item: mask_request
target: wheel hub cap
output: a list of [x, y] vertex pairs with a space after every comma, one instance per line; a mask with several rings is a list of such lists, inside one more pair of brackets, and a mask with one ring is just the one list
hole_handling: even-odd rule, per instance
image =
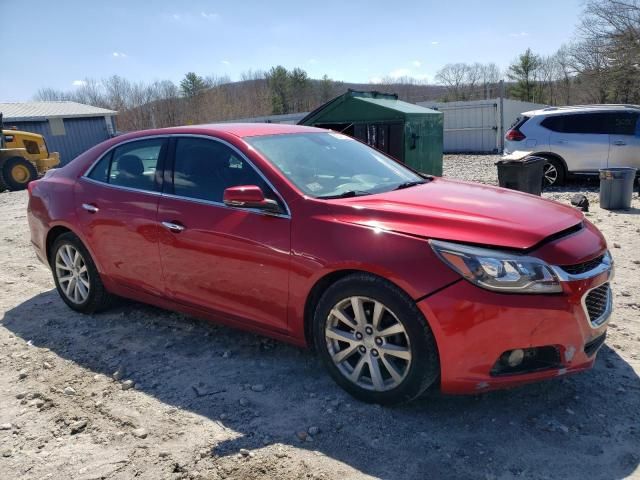
[[60, 247], [56, 253], [55, 264], [55, 274], [61, 289], [66, 298], [72, 302], [77, 304], [81, 304], [87, 300], [90, 292], [90, 284], [89, 273], [84, 259], [81, 253], [72, 245], [67, 244]]
[[22, 165], [17, 165], [12, 168], [11, 172], [12, 178], [16, 181], [20, 183], [25, 183], [29, 178], [29, 172], [27, 168]]
[[329, 353], [334, 363], [342, 375], [362, 388], [375, 391], [386, 391], [397, 387], [405, 378], [411, 365], [412, 357], [409, 338], [404, 326], [393, 312], [379, 301], [366, 297], [354, 296], [342, 300], [335, 305], [328, 315], [325, 330], [325, 337]]

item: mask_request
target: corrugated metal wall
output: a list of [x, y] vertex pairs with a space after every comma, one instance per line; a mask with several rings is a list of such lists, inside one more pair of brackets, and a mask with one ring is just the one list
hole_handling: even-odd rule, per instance
[[56, 151], [60, 153], [61, 164], [63, 165], [69, 162], [83, 152], [110, 137], [105, 119], [105, 117], [92, 117], [88, 118], [76, 118], [64, 119], [65, 135], [52, 135], [48, 121], [40, 122], [24, 122], [6, 121], [5, 128], [15, 125], [18, 129], [40, 134], [45, 137], [49, 151]]

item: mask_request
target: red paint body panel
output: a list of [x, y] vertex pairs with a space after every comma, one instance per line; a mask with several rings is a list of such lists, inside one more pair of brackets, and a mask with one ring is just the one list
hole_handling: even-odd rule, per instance
[[[436, 257], [427, 240], [432, 238], [525, 251], [555, 265], [574, 265], [602, 254], [607, 246], [600, 232], [575, 209], [529, 195], [488, 186], [438, 179], [423, 185], [382, 194], [324, 201], [304, 196], [282, 173], [244, 141], [242, 137], [319, 131], [313, 128], [270, 124], [222, 124], [134, 132], [104, 142], [32, 185], [28, 213], [33, 246], [42, 260], [46, 260], [46, 238], [52, 228], [63, 226], [75, 232], [89, 249], [108, 289], [116, 294], [279, 338], [300, 345], [305, 345], [305, 307], [313, 287], [327, 275], [347, 270], [366, 271], [390, 280], [414, 298], [436, 336], [441, 360], [442, 387], [446, 392], [463, 393], [510, 386], [590, 368], [594, 360], [583, 353], [584, 344], [605, 331], [606, 325], [592, 329], [580, 301], [587, 290], [607, 280], [599, 277], [584, 281], [563, 283], [564, 293], [552, 295], [522, 295], [493, 293], [470, 284]], [[122, 190], [87, 180], [81, 176], [106, 150], [126, 140], [157, 135], [168, 136], [185, 134], [210, 136], [221, 139], [238, 149], [265, 175], [288, 206], [291, 215], [274, 216], [217, 204], [183, 199], [164, 194]], [[557, 344], [563, 356], [563, 369], [514, 376], [492, 377], [488, 374], [500, 354], [508, 349]], [[550, 242], [546, 238], [584, 222], [585, 228]], [[172, 233], [160, 225], [166, 221], [186, 227], [181, 233]], [[100, 209], [92, 214], [81, 207], [84, 202]]]
[[186, 227], [179, 235], [163, 230], [160, 236], [159, 249], [166, 287], [165, 293], [168, 297], [186, 305], [199, 306], [221, 315], [244, 319], [250, 322], [286, 331], [287, 325], [288, 282], [290, 263], [290, 219], [258, 214], [221, 205], [206, 204], [167, 197], [160, 199], [158, 217], [161, 221], [178, 222]]

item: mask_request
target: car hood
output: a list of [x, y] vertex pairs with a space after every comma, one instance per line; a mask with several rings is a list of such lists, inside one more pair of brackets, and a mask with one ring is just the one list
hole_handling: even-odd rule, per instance
[[519, 249], [531, 248], [549, 236], [578, 225], [583, 219], [582, 213], [571, 207], [520, 192], [480, 184], [436, 178], [426, 184], [384, 193], [338, 200], [334, 202], [335, 207], [334, 216], [341, 221], [428, 238], [439, 239]]

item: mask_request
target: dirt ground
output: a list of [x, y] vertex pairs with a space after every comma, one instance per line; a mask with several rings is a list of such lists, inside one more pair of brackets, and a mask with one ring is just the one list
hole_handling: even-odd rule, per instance
[[[608, 212], [598, 208], [596, 184], [577, 183], [544, 195], [566, 203], [575, 191], [585, 192], [591, 203], [590, 217], [605, 233], [616, 263], [615, 308], [606, 345], [600, 351], [595, 369], [587, 373], [511, 390], [466, 397], [444, 396], [435, 391], [410, 404], [393, 409], [357, 403], [332, 382], [312, 353], [264, 338], [135, 303], [124, 303], [108, 313], [85, 317], [69, 310], [56, 294], [49, 270], [38, 262], [29, 244], [25, 192], [0, 194], [0, 478], [57, 479], [177, 479], [334, 479], [378, 477], [388, 479], [446, 478], [609, 479], [640, 477], [640, 201], [636, 193], [630, 211]], [[495, 156], [447, 156], [444, 175], [495, 183]]]

